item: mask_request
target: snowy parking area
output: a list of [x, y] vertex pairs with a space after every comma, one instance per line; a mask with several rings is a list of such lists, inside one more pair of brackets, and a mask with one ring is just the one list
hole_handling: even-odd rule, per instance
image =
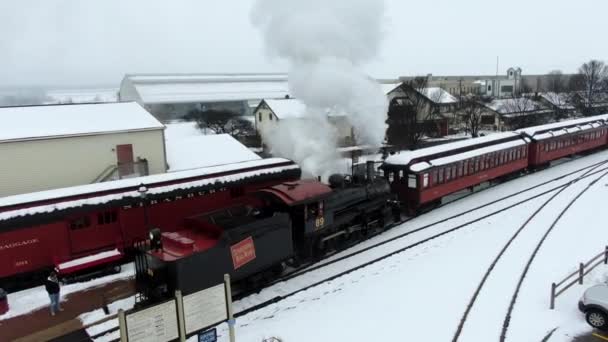
[[[550, 197], [551, 193], [472, 224], [462, 229], [433, 240], [239, 318], [237, 322], [237, 333], [240, 341], [259, 341], [274, 335], [288, 341], [366, 341], [423, 340], [444, 341], [452, 339], [464, 310], [487, 268], [498, 252], [527, 218]], [[576, 306], [581, 293], [592, 283], [603, 280], [603, 274], [608, 270], [601, 267], [590, 275], [583, 286], [575, 286], [557, 299], [556, 311], [548, 310], [550, 284], [574, 270], [577, 264], [602, 251], [606, 243], [606, 233], [602, 234], [602, 211], [608, 180], [606, 176], [575, 203], [556, 226], [543, 245], [525, 280], [514, 309], [507, 341], [541, 341], [550, 330], [557, 329], [549, 341], [568, 341], [574, 336], [590, 330]], [[499, 339], [504, 316], [519, 276], [536, 243], [559, 212], [575, 195], [600, 174], [572, 185], [555, 199], [516, 240], [492, 273], [480, 294], [463, 329], [460, 341], [486, 341]], [[324, 268], [276, 285], [235, 303], [236, 312], [272, 297], [287, 293], [364, 262], [378, 257], [470, 220], [470, 215], [478, 217], [579, 177], [581, 172], [505, 201], [405, 237]], [[348, 253], [499, 198], [606, 159], [608, 152], [603, 152], [512, 181], [446, 206], [409, 222], [343, 253]], [[219, 330], [225, 339], [225, 326]]]

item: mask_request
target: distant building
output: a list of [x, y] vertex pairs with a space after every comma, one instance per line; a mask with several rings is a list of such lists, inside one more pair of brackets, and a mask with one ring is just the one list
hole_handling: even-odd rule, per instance
[[495, 99], [486, 104], [487, 109], [482, 119], [482, 129], [491, 129], [503, 131], [508, 130], [512, 130], [546, 123], [551, 121], [552, 117], [555, 113], [553, 109], [546, 107], [542, 103], [530, 98], [522, 97], [518, 98]]
[[0, 159], [2, 163], [0, 170], [0, 196], [4, 196], [37, 191], [165, 172], [166, 168], [166, 161], [164, 139], [164, 126], [137, 103], [122, 103], [10, 107], [0, 108], [0, 118], [2, 125], [0, 132]]
[[245, 116], [252, 115], [252, 109], [263, 99], [277, 99], [284, 98], [289, 95], [289, 89], [287, 81], [287, 75], [283, 74], [128, 74], [122, 79], [119, 95], [119, 101], [135, 101], [143, 106], [158, 119], [164, 122], [181, 118], [193, 109], [202, 110], [229, 110]]
[[[277, 100], [265, 99], [259, 105], [254, 112], [255, 116], [255, 122], [256, 128], [261, 136], [263, 142], [268, 139], [264, 135], [272, 129], [276, 128], [279, 121], [290, 120], [303, 120], [306, 116], [306, 106], [300, 101], [296, 99], [287, 99]], [[338, 143], [341, 146], [348, 146], [354, 143], [353, 129], [346, 116], [328, 113], [328, 121], [336, 128]]]
[[414, 89], [402, 83], [397, 85], [391, 90], [387, 94], [389, 105], [396, 101], [410, 101], [414, 98], [418, 98], [424, 103], [424, 107], [417, 114], [417, 122], [432, 121], [437, 127], [437, 136], [448, 135], [448, 130], [449, 122], [455, 118], [454, 112], [458, 103], [458, 99], [444, 89], [437, 87], [431, 87], [420, 89]]

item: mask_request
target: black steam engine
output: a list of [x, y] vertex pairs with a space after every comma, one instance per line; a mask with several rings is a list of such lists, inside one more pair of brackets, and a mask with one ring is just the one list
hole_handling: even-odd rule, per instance
[[375, 177], [373, 163], [368, 163], [366, 174], [351, 176], [332, 175], [329, 179], [329, 185], [313, 180], [302, 180], [285, 183], [259, 190], [246, 205], [184, 219], [184, 230], [152, 236], [151, 249], [137, 259], [137, 280], [140, 293], [145, 293], [147, 297], [171, 295], [177, 288], [186, 294], [220, 283], [224, 273], [229, 273], [234, 281], [247, 281], [260, 276], [276, 276], [286, 263], [298, 263], [320, 257], [341, 244], [359, 240], [374, 230], [382, 230], [390, 223], [399, 219], [399, 205], [393, 200], [388, 183], [384, 178]]

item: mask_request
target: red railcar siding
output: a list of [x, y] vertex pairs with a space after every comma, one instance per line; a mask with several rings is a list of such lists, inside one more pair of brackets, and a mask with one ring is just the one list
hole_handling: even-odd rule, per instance
[[449, 182], [422, 189], [418, 194], [417, 203], [422, 204], [427, 203], [453, 193], [481, 183], [487, 181], [525, 169], [528, 165], [528, 160], [525, 158], [490, 169], [484, 170], [472, 175], [469, 175], [455, 179], [450, 180]]
[[[535, 152], [533, 156], [531, 154], [530, 163], [533, 166], [542, 165], [557, 159], [585, 151], [597, 148], [606, 144], [607, 138], [606, 128], [603, 128], [590, 131], [573, 134], [567, 134], [550, 139], [545, 139], [538, 141], [531, 142], [531, 147]], [[594, 138], [585, 140], [577, 137], [587, 134], [592, 134], [596, 132], [600, 132], [601, 136]], [[559, 143], [563, 144], [559, 147], [548, 149], [544, 146], [552, 146], [549, 144], [559, 144]], [[565, 146], [564, 142], [568, 140], [571, 144], [569, 146]]]

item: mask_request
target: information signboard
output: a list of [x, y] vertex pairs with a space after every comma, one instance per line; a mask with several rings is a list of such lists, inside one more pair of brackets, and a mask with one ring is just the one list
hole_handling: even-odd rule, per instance
[[163, 342], [173, 340], [179, 338], [178, 325], [178, 320], [176, 312], [176, 304], [175, 299], [167, 302], [135, 312], [126, 315], [126, 330], [128, 342]]
[[216, 342], [217, 340], [217, 333], [216, 328], [210, 330], [199, 333], [198, 337], [198, 341], [201, 342]]
[[226, 301], [226, 293], [225, 286], [223, 283], [212, 287], [183, 297], [184, 316], [186, 332], [188, 334], [210, 327], [228, 319]]

